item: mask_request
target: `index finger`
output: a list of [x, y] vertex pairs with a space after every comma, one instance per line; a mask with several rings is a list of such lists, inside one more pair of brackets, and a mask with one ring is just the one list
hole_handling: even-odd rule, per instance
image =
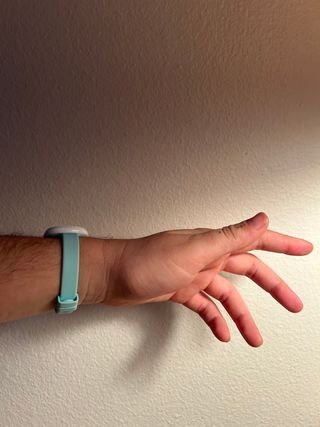
[[249, 247], [245, 249], [246, 251], [255, 250], [261, 250], [285, 254], [290, 255], [296, 255], [300, 256], [309, 254], [313, 249], [313, 244], [306, 240], [277, 232], [271, 230], [267, 230], [258, 240]]

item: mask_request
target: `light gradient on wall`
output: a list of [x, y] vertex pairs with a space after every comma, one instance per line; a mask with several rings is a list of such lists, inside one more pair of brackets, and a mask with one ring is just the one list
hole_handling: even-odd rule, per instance
[[0, 326], [0, 424], [6, 426], [206, 426], [210, 427], [287, 426], [317, 427], [320, 422], [319, 282], [320, 152], [320, 5], [318, 1], [208, 1], [200, 0], [12, 1], [1, 4], [0, 133], [1, 232], [41, 235], [49, 225], [71, 223], [84, 226], [94, 236], [136, 237], [167, 229], [220, 226], [237, 222], [263, 210], [270, 216], [270, 228], [312, 241], [316, 249], [304, 259], [269, 253], [258, 253], [298, 294], [304, 303], [304, 310], [297, 315], [286, 311], [247, 278], [230, 277], [244, 297], [264, 338], [264, 345], [257, 349], [249, 348], [227, 317], [233, 339], [226, 345], [219, 342], [193, 313], [172, 304], [155, 304], [127, 309], [84, 306], [71, 316], [57, 318], [55, 313], [5, 324]]

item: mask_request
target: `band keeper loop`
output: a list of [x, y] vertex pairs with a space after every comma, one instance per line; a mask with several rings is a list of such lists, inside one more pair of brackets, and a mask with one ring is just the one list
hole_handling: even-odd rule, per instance
[[57, 299], [55, 308], [55, 312], [59, 314], [69, 313], [75, 311], [77, 308], [79, 299], [78, 292], [76, 296], [74, 299], [71, 299], [61, 300], [60, 295], [57, 296]]

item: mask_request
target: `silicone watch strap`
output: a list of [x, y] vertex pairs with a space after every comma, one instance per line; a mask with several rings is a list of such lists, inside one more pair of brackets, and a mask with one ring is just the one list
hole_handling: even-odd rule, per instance
[[60, 237], [62, 244], [62, 264], [61, 287], [60, 293], [57, 297], [55, 312], [59, 314], [66, 314], [71, 313], [77, 309], [79, 299], [78, 292], [79, 264], [80, 247], [79, 236], [82, 235], [89, 235], [85, 229], [78, 227], [52, 227], [45, 232], [45, 237]]
[[60, 295], [58, 295], [55, 309], [56, 313], [71, 313], [77, 309], [79, 297], [78, 296], [79, 259], [79, 237], [77, 234], [69, 233], [64, 233], [61, 235], [62, 241], [62, 274]]

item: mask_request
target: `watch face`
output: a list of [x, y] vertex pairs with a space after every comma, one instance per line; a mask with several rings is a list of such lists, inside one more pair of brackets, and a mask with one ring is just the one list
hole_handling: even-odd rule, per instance
[[72, 233], [77, 234], [80, 236], [87, 236], [89, 235], [86, 229], [82, 227], [74, 226], [55, 226], [47, 229], [44, 234], [44, 237], [47, 237], [59, 235], [65, 233]]

